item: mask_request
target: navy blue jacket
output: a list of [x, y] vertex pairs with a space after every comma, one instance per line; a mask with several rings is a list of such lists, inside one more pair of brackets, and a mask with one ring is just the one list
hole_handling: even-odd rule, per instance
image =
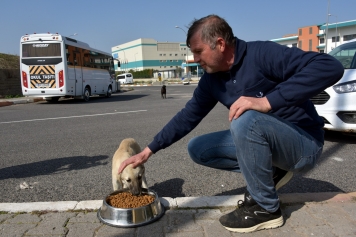
[[237, 39], [234, 63], [229, 72], [205, 73], [201, 78], [192, 98], [181, 111], [177, 113], [163, 129], [155, 136], [153, 141], [148, 146], [153, 153], [165, 148], [182, 138], [197, 126], [202, 119], [211, 111], [218, 101], [228, 108], [241, 96], [260, 97], [266, 96], [272, 108], [270, 112], [302, 128], [319, 141], [324, 142], [323, 129], [324, 123], [317, 113], [313, 104], [309, 99], [335, 83], [342, 77], [344, 70], [340, 62], [330, 55], [313, 52], [306, 52], [294, 47], [290, 48], [270, 41], [247, 42]]

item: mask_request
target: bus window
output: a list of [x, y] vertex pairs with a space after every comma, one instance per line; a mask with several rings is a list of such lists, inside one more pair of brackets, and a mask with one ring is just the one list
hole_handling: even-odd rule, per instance
[[23, 44], [22, 47], [22, 57], [46, 57], [61, 56], [60, 43], [35, 43], [33, 44]]
[[90, 63], [89, 50], [87, 50], [83, 49], [83, 66], [86, 67], [90, 67]]

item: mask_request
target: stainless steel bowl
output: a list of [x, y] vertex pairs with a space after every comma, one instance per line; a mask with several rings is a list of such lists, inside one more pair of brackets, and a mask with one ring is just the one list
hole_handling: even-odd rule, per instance
[[106, 200], [110, 195], [114, 195], [121, 192], [127, 192], [129, 189], [125, 189], [116, 191], [106, 196], [101, 207], [97, 212], [97, 216], [100, 221], [108, 225], [118, 227], [136, 227], [148, 224], [153, 222], [159, 219], [163, 215], [165, 211], [163, 206], [160, 202], [158, 195], [154, 191], [145, 189], [142, 191], [144, 194], [148, 194], [154, 196], [155, 198], [154, 202], [142, 207], [134, 208], [116, 208], [109, 205]]

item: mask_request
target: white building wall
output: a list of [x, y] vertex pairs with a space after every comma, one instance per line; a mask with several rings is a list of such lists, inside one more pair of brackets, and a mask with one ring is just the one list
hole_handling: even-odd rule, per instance
[[[119, 59], [121, 63], [121, 67], [115, 69], [120, 71], [139, 70], [149, 69], [160, 70], [174, 70], [178, 67], [180, 67], [185, 59], [187, 53], [187, 49], [184, 42], [158, 42], [153, 39], [140, 38], [136, 40], [112, 47], [112, 51], [113, 55], [117, 54]], [[158, 48], [163, 48], [163, 50], [158, 50]], [[168, 46], [172, 46], [171, 50]], [[165, 48], [166, 45], [168, 48]]]
[[[330, 50], [347, 41], [345, 41], [343, 36], [345, 35], [349, 35], [356, 34], [356, 26], [349, 26], [345, 27], [342, 27], [329, 29], [328, 32], [328, 49], [330, 45]], [[338, 35], [340, 37], [340, 41], [338, 42], [332, 42], [332, 37], [334, 37]]]
[[270, 41], [276, 42], [276, 43], [287, 46], [288, 47], [293, 47], [293, 45], [297, 45], [298, 41], [298, 37], [297, 36], [293, 36], [291, 37], [287, 37], [275, 39], [271, 39]]
[[[356, 34], [356, 24], [351, 25], [347, 26], [339, 26], [344, 23], [346, 22], [337, 22], [339, 23], [334, 23], [328, 24], [327, 37], [327, 51], [325, 52], [329, 52], [336, 47], [343, 43], [347, 42], [347, 39], [345, 42], [344, 37], [346, 35], [351, 35]], [[337, 35], [341, 38], [339, 42], [332, 42], [332, 37], [336, 37]], [[326, 34], [325, 29], [321, 30], [319, 30], [319, 34]], [[325, 42], [324, 44], [320, 44], [320, 46], [325, 46]], [[318, 38], [325, 38], [325, 36], [322, 36]]]

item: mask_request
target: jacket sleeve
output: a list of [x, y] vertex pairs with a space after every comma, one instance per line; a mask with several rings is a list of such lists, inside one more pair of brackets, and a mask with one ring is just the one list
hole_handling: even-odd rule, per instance
[[214, 107], [217, 103], [217, 101], [212, 95], [208, 81], [208, 75], [204, 74], [200, 80], [198, 85], [193, 94], [193, 96], [187, 103], [184, 108], [173, 117], [154, 138], [152, 142], [148, 146], [153, 153], [154, 153], [171, 145], [175, 142], [179, 140], [186, 135], [196, 127], [200, 122]]
[[273, 42], [266, 42], [264, 46], [260, 48], [258, 53], [262, 70], [264, 70], [265, 75], [269, 75], [269, 79], [280, 83], [269, 93], [266, 96], [273, 110], [279, 109], [283, 107], [297, 105], [302, 103], [321, 92], [326, 88], [331, 86], [341, 79], [344, 72], [344, 69], [341, 63], [333, 57], [327, 54], [312, 52], [306, 52], [294, 47], [291, 48], [277, 44]]

